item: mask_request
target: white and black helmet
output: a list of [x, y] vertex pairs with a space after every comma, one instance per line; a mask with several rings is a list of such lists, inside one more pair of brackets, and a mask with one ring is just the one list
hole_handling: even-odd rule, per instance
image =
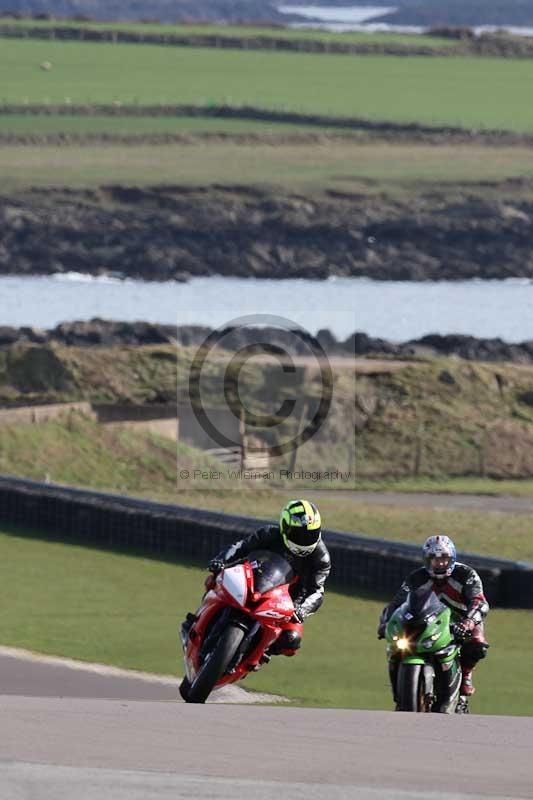
[[423, 552], [424, 566], [432, 578], [442, 579], [451, 575], [456, 563], [456, 548], [454, 543], [447, 535], [435, 535], [428, 538], [423, 545]]

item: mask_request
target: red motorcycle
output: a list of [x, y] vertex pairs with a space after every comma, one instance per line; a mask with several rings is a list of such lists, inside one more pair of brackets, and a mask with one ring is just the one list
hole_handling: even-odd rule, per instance
[[210, 576], [206, 582], [206, 593], [187, 636], [182, 636], [186, 676], [178, 688], [182, 697], [188, 703], [204, 703], [213, 689], [238, 681], [268, 661], [267, 649], [275, 642], [283, 631], [295, 627], [291, 620], [295, 610], [288, 588], [296, 579], [291, 566], [281, 555], [266, 551], [254, 551], [241, 563], [223, 569], [216, 577]]

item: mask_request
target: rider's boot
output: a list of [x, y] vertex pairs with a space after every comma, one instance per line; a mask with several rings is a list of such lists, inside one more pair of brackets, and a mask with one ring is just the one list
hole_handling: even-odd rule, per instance
[[196, 620], [196, 616], [190, 612], [186, 614], [186, 618], [182, 624], [180, 630], [180, 634], [182, 641], [184, 645], [187, 643], [189, 635], [190, 630], [192, 626]]
[[473, 695], [476, 691], [473, 685], [472, 674], [474, 668], [468, 668], [462, 667], [462, 680], [460, 690], [460, 695], [469, 697]]
[[266, 651], [260, 658], [257, 664], [252, 667], [248, 667], [249, 670], [255, 672], [259, 671], [264, 664], [268, 664], [271, 660], [271, 655]]

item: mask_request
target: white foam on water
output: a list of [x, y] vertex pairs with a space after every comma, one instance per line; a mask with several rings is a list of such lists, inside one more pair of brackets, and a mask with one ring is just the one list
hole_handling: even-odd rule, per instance
[[344, 7], [300, 6], [283, 5], [278, 7], [278, 11], [283, 14], [294, 14], [314, 20], [319, 20], [326, 23], [343, 23], [358, 24], [362, 23], [366, 20], [371, 19], [391, 13], [395, 11], [395, 7], [384, 7], [366, 6]]

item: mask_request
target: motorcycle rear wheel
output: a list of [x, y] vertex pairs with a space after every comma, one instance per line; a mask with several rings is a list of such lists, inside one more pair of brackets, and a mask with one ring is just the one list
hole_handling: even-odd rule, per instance
[[230, 623], [221, 634], [214, 648], [206, 657], [192, 682], [182, 691], [183, 682], [179, 692], [187, 703], [204, 703], [215, 686], [217, 682], [224, 674], [243, 638], [245, 633], [241, 628]]

